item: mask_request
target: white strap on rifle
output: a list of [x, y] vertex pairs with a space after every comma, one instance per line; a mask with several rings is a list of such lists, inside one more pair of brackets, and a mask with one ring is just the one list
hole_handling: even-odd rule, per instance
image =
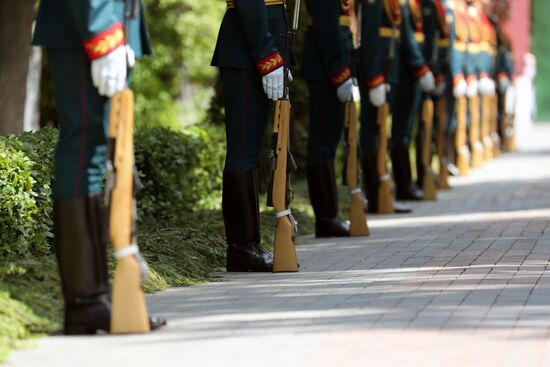
[[385, 174], [387, 175], [384, 175], [380, 177], [380, 181], [389, 181], [391, 180], [391, 176], [389, 174]]
[[357, 195], [362, 193], [362, 192], [361, 188], [356, 188], [352, 190], [351, 189], [350, 194], [352, 196]]
[[278, 219], [286, 216], [290, 216], [292, 214], [290, 209], [288, 209], [283, 211], [277, 212], [276, 213], [276, 218]]
[[115, 255], [116, 259], [121, 259], [139, 254], [139, 249], [137, 245], [138, 244], [132, 244], [132, 245], [116, 251]]

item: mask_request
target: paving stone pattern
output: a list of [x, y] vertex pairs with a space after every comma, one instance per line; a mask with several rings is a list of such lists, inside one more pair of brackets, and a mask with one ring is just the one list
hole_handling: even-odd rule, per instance
[[519, 153], [507, 154], [477, 170], [469, 177], [452, 179], [453, 190], [440, 193], [438, 202], [413, 204], [415, 211], [410, 215], [369, 217], [372, 236], [365, 238], [317, 240], [311, 237], [301, 238], [299, 249], [301, 272], [294, 274], [224, 274], [220, 281], [193, 287], [168, 290], [148, 298], [151, 311], [168, 317], [170, 324], [166, 329], [149, 335], [84, 337], [51, 337], [40, 340], [35, 349], [13, 353], [9, 366], [30, 366], [81, 367], [94, 366], [392, 366], [550, 366], [550, 127], [536, 127], [529, 145]]

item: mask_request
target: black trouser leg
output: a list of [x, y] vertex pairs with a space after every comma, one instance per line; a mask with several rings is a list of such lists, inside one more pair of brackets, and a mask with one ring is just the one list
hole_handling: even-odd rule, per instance
[[408, 147], [404, 147], [397, 147], [392, 149], [391, 154], [394, 177], [396, 185], [396, 196], [398, 200], [423, 200], [423, 192], [412, 182], [412, 178], [410, 158]]
[[223, 197], [222, 201], [227, 247], [226, 271], [252, 271], [256, 272], [267, 271], [272, 271], [273, 259], [272, 254], [260, 246], [260, 228], [258, 194], [258, 180], [256, 170], [244, 172], [224, 172], [223, 181]]
[[347, 222], [341, 220], [338, 214], [338, 196], [333, 161], [325, 161], [313, 166], [307, 166], [307, 175], [310, 198], [316, 217], [316, 237], [340, 237], [349, 236], [349, 226]]

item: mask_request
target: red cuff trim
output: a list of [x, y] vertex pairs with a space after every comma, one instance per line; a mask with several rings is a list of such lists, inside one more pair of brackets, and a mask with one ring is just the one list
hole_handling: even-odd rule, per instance
[[458, 74], [453, 78], [452, 82], [453, 86], [458, 84], [460, 81], [464, 80], [464, 76], [461, 72], [460, 74]]
[[351, 78], [351, 72], [349, 68], [347, 67], [342, 67], [337, 73], [333, 74], [330, 78], [331, 83], [337, 88], [345, 82], [350, 78]]
[[284, 61], [279, 52], [278, 51], [257, 62], [257, 67], [259, 71], [262, 76], [267, 74], [275, 70], [284, 65]]
[[423, 65], [423, 66], [419, 68], [415, 71], [414, 72], [414, 77], [418, 79], [422, 77], [427, 73], [431, 70], [430, 69], [428, 66], [429, 65]]
[[367, 79], [366, 83], [368, 88], [371, 89], [375, 88], [384, 83], [385, 81], [385, 77], [382, 75], [384, 74], [379, 74], [369, 79]]
[[471, 74], [467, 76], [466, 80], [468, 84], [472, 82], [477, 80], [477, 76], [475, 74]]
[[95, 60], [108, 54], [125, 43], [124, 33], [122, 23], [118, 22], [107, 29], [84, 42], [84, 47], [90, 59]]
[[499, 81], [504, 78], [507, 78], [508, 77], [506, 72], [501, 72], [496, 75], [496, 80]]
[[436, 83], [439, 84], [444, 82], [445, 80], [445, 75], [442, 73], [441, 73], [437, 75], [436, 79]]

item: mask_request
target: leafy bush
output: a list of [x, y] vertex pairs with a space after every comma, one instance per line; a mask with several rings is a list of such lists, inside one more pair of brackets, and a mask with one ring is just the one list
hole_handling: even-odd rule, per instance
[[138, 202], [142, 213], [146, 215], [160, 215], [164, 212], [174, 210], [211, 209], [217, 208], [221, 199], [221, 184], [225, 148], [220, 128], [209, 128], [207, 132], [197, 127], [190, 128], [179, 131], [175, 131], [165, 127], [140, 128], [136, 134], [136, 164], [141, 175], [144, 187]]
[[24, 253], [28, 250], [28, 243], [34, 235], [33, 217], [36, 215], [37, 209], [32, 189], [35, 182], [31, 175], [32, 167], [32, 163], [24, 154], [6, 146], [4, 143], [0, 143], [0, 195], [2, 199], [0, 202], [0, 256], [4, 257], [12, 255], [16, 255]]
[[52, 237], [51, 230], [52, 224], [51, 213], [52, 209], [50, 184], [53, 170], [53, 153], [57, 137], [57, 130], [49, 128], [45, 128], [36, 133], [26, 133], [20, 136], [0, 137], [0, 257], [16, 256], [31, 251], [34, 255], [49, 253], [48, 238]]
[[181, 127], [180, 113], [185, 112], [183, 118], [187, 124], [201, 121], [211, 96], [216, 71], [210, 65], [219, 25], [226, 6], [224, 1], [168, 0], [145, 0], [146, 15], [154, 49], [154, 56], [139, 62], [135, 71], [133, 85], [136, 92], [136, 114], [139, 125]]

